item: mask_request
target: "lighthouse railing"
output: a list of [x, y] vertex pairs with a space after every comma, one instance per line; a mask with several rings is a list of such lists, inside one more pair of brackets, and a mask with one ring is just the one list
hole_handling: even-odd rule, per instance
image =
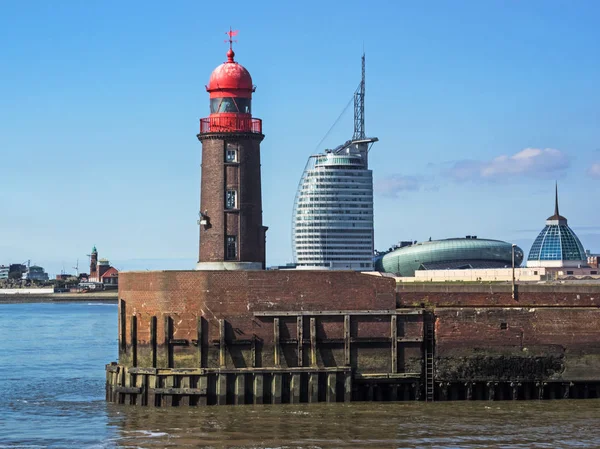
[[200, 134], [208, 133], [229, 132], [244, 132], [262, 134], [262, 120], [250, 117], [242, 117], [235, 115], [230, 116], [222, 115], [200, 119]]

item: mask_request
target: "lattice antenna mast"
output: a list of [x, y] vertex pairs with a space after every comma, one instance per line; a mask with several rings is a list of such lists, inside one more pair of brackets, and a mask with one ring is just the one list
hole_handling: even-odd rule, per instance
[[360, 84], [354, 95], [354, 131], [353, 140], [358, 140], [365, 139], [365, 119], [364, 115], [365, 111], [364, 103], [365, 99], [365, 55], [363, 51], [362, 60], [362, 76]]

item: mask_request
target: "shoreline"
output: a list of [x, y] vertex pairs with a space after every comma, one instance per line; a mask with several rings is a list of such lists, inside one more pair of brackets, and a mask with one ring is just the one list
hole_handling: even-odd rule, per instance
[[57, 302], [90, 302], [117, 303], [118, 297], [118, 291], [112, 291], [110, 292], [78, 293], [64, 293], [42, 294], [37, 295], [28, 293], [24, 294], [2, 294], [0, 291], [0, 304], [36, 303]]

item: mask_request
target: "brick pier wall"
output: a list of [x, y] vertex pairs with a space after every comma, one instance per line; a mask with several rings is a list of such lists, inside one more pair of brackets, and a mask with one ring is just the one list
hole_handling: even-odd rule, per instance
[[506, 284], [471, 285], [467, 284], [399, 284], [398, 290], [398, 307], [425, 307], [435, 315], [435, 379], [449, 382], [470, 380], [483, 381], [512, 381], [517, 380], [586, 382], [600, 380], [600, 285], [586, 284], [532, 284], [518, 285], [516, 299], [512, 299], [511, 286]]
[[[156, 271], [121, 273], [119, 281], [120, 317], [119, 331], [120, 347], [119, 364], [131, 366], [186, 368], [227, 368], [294, 367], [311, 365], [310, 350], [311, 318], [314, 318], [316, 334], [316, 363], [318, 367], [351, 366], [359, 373], [421, 372], [423, 324], [423, 315], [420, 310], [398, 316], [370, 314], [374, 311], [388, 311], [396, 313], [396, 285], [393, 279], [350, 272], [315, 271]], [[397, 360], [390, 354], [391, 322], [395, 325], [398, 340]], [[274, 319], [278, 320], [279, 356], [275, 361]], [[132, 316], [136, 321], [135, 336], [131, 332]], [[153, 320], [156, 348], [152, 345]], [[352, 340], [350, 349], [345, 346], [345, 339]], [[202, 330], [201, 343], [198, 336], [199, 324]], [[298, 335], [303, 335], [302, 344], [298, 344]], [[306, 313], [300, 320], [298, 312]], [[345, 326], [349, 326], [349, 333], [345, 334]]]

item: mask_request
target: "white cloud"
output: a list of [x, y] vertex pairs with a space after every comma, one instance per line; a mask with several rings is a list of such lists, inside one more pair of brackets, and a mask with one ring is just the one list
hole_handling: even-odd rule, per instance
[[387, 177], [376, 183], [375, 190], [378, 193], [384, 196], [393, 197], [397, 197], [402, 191], [419, 191], [423, 186], [423, 180], [421, 177], [417, 176], [394, 174]]
[[590, 176], [593, 178], [600, 179], [600, 163], [594, 163], [590, 168], [588, 171], [589, 176]]
[[476, 180], [498, 180], [521, 176], [529, 176], [542, 177], [555, 176], [565, 171], [570, 163], [569, 157], [564, 153], [556, 149], [548, 148], [544, 149], [526, 148], [512, 155], [501, 155], [489, 161], [464, 160], [455, 162], [444, 174], [457, 181]]

